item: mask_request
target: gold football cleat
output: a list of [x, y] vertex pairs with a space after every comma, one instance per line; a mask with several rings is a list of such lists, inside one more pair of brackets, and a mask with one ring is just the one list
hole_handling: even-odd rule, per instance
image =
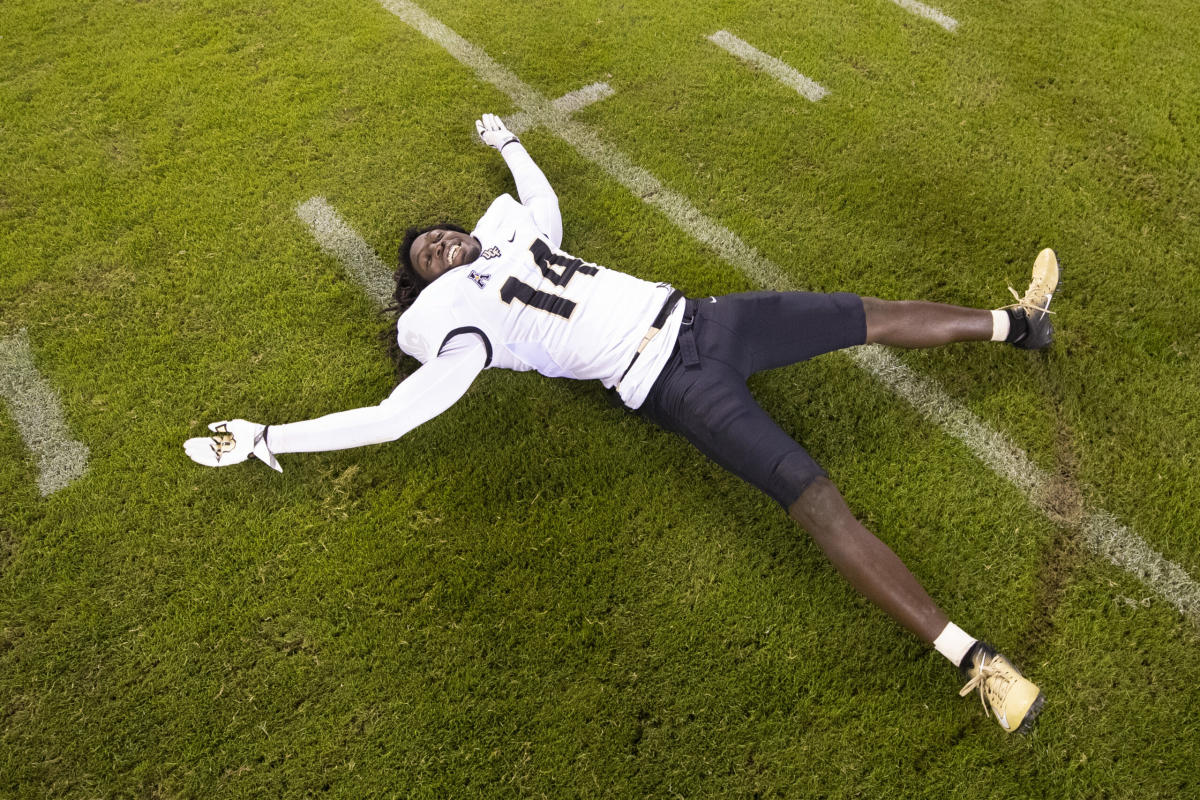
[[1006, 733], [1028, 733], [1046, 701], [1037, 685], [1027, 679], [1005, 658], [983, 642], [979, 642], [968, 654], [962, 669], [965, 677], [970, 679], [960, 692], [963, 697], [978, 689], [986, 713], [990, 710]]
[[1039, 253], [1034, 263], [1031, 282], [1023, 296], [1018, 296], [1016, 290], [1009, 286], [1009, 290], [1017, 302], [1012, 306], [1025, 309], [1028, 314], [1047, 313], [1051, 298], [1057, 287], [1059, 280], [1059, 268], [1057, 256], [1053, 249], [1046, 248]]
[[1040, 350], [1045, 349], [1052, 343], [1054, 330], [1050, 318], [1049, 304], [1058, 286], [1060, 274], [1058, 260], [1054, 250], [1047, 248], [1039, 253], [1034, 263], [1030, 285], [1023, 296], [1019, 296], [1014, 288], [1008, 287], [1016, 302], [1006, 308], [1014, 309], [1013, 314], [1027, 319], [1027, 330], [1010, 343], [1022, 349]]

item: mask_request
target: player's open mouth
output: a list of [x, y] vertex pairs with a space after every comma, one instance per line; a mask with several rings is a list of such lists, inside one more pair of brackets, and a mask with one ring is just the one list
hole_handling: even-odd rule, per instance
[[455, 263], [457, 255], [461, 250], [461, 245], [457, 244], [453, 244], [447, 252], [446, 261], [449, 266], [458, 266]]

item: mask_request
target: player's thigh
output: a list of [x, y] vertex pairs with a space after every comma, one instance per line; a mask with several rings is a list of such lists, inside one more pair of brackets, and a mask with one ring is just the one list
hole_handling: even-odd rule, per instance
[[709, 367], [700, 370], [682, 371], [675, 382], [664, 387], [667, 391], [657, 392], [650, 407], [643, 409], [643, 414], [667, 429], [680, 434], [716, 463], [766, 493], [787, 509], [814, 480], [826, 474], [805, 449], [781, 428], [756, 402], [745, 383], [733, 370]]
[[749, 292], [699, 300], [698, 310], [701, 320], [698, 332], [702, 352], [724, 353], [722, 360], [746, 376], [757, 372], [803, 361], [825, 353], [866, 343], [866, 323], [862, 298], [851, 293], [768, 292]]

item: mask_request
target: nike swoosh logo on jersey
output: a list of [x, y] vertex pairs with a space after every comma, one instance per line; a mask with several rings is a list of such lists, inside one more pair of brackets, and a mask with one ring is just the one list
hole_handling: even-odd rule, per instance
[[514, 241], [516, 236], [516, 232], [515, 229], [513, 233], [508, 240], [510, 243]]

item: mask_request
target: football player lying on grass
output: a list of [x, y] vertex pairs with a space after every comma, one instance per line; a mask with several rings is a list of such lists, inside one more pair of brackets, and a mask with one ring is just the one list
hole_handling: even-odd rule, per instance
[[600, 380], [630, 410], [692, 442], [706, 456], [772, 497], [807, 531], [843, 577], [883, 611], [958, 667], [966, 683], [962, 695], [977, 689], [1005, 731], [1027, 732], [1045, 701], [1040, 691], [1003, 656], [952, 623], [897, 556], [857, 520], [827, 473], [754, 400], [745, 381], [756, 372], [799, 362], [836, 350], [869, 343], [916, 349], [963, 341], [996, 341], [1034, 350], [1049, 347], [1053, 333], [1048, 307], [1058, 282], [1057, 258], [1049, 248], [1036, 257], [1031, 285], [1016, 305], [1004, 309], [980, 310], [922, 301], [887, 301], [849, 293], [759, 292], [688, 299], [670, 285], [650, 282], [573, 257], [559, 249], [562, 232], [557, 196], [522, 145], [497, 116], [488, 114], [475, 123], [481, 139], [500, 153], [514, 176], [520, 203], [507, 194], [496, 198], [471, 232], [449, 224], [409, 230], [400, 246], [394, 305], [399, 347], [422, 364], [381, 403], [305, 421], [267, 426], [237, 419], [212, 424], [212, 436], [187, 440], [185, 450], [197, 462], [212, 467], [233, 465], [254, 456], [278, 470], [277, 454], [334, 450], [392, 441], [453, 406], [485, 367], [538, 371], [545, 376]]

